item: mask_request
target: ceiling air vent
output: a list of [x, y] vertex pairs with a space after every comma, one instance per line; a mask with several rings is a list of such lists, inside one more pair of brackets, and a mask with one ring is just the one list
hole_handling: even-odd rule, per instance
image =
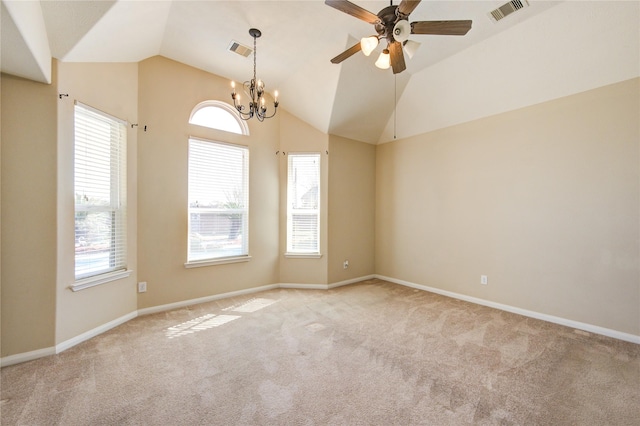
[[496, 22], [517, 11], [529, 5], [527, 0], [513, 0], [509, 2], [490, 12], [489, 15], [494, 22]]
[[234, 52], [242, 56], [247, 57], [252, 54], [253, 50], [249, 47], [242, 45], [236, 41], [232, 41], [229, 46], [228, 49], [229, 51]]

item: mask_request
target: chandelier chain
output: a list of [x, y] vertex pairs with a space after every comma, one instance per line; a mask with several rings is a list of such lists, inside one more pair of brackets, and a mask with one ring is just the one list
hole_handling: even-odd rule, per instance
[[253, 71], [254, 81], [256, 81], [256, 66], [257, 60], [256, 62], [257, 50], [257, 38], [254, 34], [254, 42], [253, 67]]

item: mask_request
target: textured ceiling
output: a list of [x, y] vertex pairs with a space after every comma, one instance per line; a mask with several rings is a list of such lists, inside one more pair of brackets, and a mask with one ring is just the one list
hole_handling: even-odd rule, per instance
[[[639, 75], [639, 2], [583, 1], [558, 2], [529, 0], [530, 6], [496, 23], [487, 14], [506, 1], [423, 1], [410, 16], [410, 20], [473, 19], [473, 27], [466, 36], [439, 36], [413, 35], [410, 39], [423, 43], [403, 73], [394, 76], [390, 70], [378, 70], [373, 64], [381, 47], [369, 57], [358, 53], [337, 66], [328, 60], [373, 32], [373, 26], [325, 5], [323, 1], [126, 1], [2, 1], [2, 71], [40, 81], [50, 82], [50, 57], [69, 62], [136, 62], [158, 54], [239, 82], [252, 77], [252, 57], [245, 58], [227, 50], [231, 40], [252, 46], [249, 28], [258, 27], [264, 35], [258, 39], [258, 76], [266, 82], [268, 91], [279, 89], [281, 107], [324, 132], [372, 143], [385, 142], [574, 93]], [[352, 1], [375, 14], [390, 2], [386, 1]]]

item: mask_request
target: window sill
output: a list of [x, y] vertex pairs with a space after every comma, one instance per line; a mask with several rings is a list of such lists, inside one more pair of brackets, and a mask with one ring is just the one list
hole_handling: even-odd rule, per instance
[[193, 268], [211, 266], [223, 264], [228, 264], [246, 262], [250, 261], [251, 256], [245, 256], [231, 257], [216, 259], [211, 259], [199, 261], [194, 261], [185, 263], [184, 266], [186, 268]]
[[75, 292], [106, 283], [124, 278], [129, 277], [132, 272], [131, 270], [120, 270], [82, 279], [78, 280], [72, 285], [68, 288]]
[[283, 255], [287, 258], [298, 259], [318, 259], [322, 257], [322, 253], [292, 253], [288, 252]]

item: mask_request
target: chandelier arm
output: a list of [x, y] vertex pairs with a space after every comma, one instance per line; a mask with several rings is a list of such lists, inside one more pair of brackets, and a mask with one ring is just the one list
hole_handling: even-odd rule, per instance
[[251, 108], [249, 112], [244, 112], [245, 106], [241, 104], [237, 104], [235, 94], [232, 94], [232, 98], [234, 102], [234, 106], [238, 112], [241, 119], [246, 121], [250, 119], [253, 115], [253, 110], [252, 112]]
[[243, 84], [243, 89], [245, 93], [249, 98], [251, 100], [253, 100], [253, 92], [252, 81], [245, 81]]
[[[274, 102], [274, 110], [273, 114], [272, 114], [268, 116], [264, 116], [266, 115], [262, 114], [264, 118], [269, 119], [267, 118], [271, 118], [276, 115], [277, 109], [277, 104], [276, 106]], [[264, 112], [266, 113], [266, 107]]]

